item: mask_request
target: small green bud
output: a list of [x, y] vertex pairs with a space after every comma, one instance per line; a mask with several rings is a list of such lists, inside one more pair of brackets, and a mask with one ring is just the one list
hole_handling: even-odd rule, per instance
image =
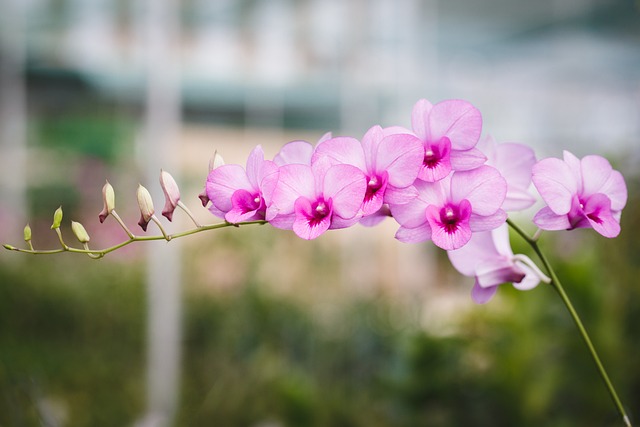
[[61, 205], [54, 213], [54, 217], [53, 222], [51, 229], [59, 229], [63, 218], [63, 213]]
[[24, 238], [25, 242], [27, 242], [31, 241], [32, 237], [32, 231], [29, 224], [27, 224], [24, 228]]
[[71, 223], [71, 227], [73, 232], [81, 244], [82, 243], [87, 243], [91, 240], [86, 230], [82, 224], [78, 222], [72, 221]]
[[14, 250], [17, 249], [13, 246], [8, 244], [4, 244], [3, 247], [8, 250]]

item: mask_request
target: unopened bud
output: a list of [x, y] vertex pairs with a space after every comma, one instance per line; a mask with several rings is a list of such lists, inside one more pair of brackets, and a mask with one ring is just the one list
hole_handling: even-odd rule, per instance
[[137, 199], [141, 214], [141, 217], [138, 224], [145, 232], [148, 224], [155, 212], [153, 204], [153, 201], [149, 192], [146, 188], [139, 184], [137, 191]]
[[213, 156], [210, 160], [209, 165], [209, 171], [211, 171], [221, 166], [225, 165], [224, 159], [223, 158], [216, 150]]
[[54, 217], [51, 229], [57, 229], [60, 227], [63, 217], [63, 212], [61, 206], [54, 212]]
[[[215, 151], [213, 156], [210, 160], [209, 165], [209, 172], [210, 172], [219, 167], [225, 165], [224, 158]], [[201, 201], [203, 207], [207, 207], [207, 206], [210, 201], [206, 189], [206, 185], [203, 191], [197, 196]]]
[[32, 231], [29, 224], [27, 224], [24, 228], [24, 238], [25, 242], [30, 242], [32, 238]]
[[180, 192], [177, 184], [173, 177], [167, 172], [161, 169], [160, 179], [160, 183], [165, 196], [165, 205], [163, 209], [162, 214], [164, 216], [170, 221], [172, 221], [173, 212], [177, 206], [180, 199]]
[[87, 243], [91, 240], [86, 230], [82, 224], [78, 222], [72, 221], [71, 224], [71, 228], [75, 236], [76, 236], [80, 243]]
[[8, 244], [4, 244], [3, 247], [8, 250], [14, 250], [17, 249], [13, 246]]
[[107, 180], [102, 190], [103, 198], [103, 209], [99, 215], [100, 222], [103, 223], [106, 218], [115, 208], [115, 195], [114, 190], [110, 183]]
[[205, 188], [198, 196], [198, 197], [201, 201], [203, 207], [207, 207], [207, 206], [210, 201]]

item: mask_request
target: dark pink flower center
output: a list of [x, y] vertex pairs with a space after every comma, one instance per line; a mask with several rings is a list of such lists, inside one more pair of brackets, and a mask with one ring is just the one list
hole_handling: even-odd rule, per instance
[[370, 201], [382, 187], [384, 183], [383, 179], [377, 176], [378, 175], [374, 175], [368, 178], [368, 180], [364, 200], [366, 201]]
[[458, 206], [449, 204], [440, 209], [440, 221], [445, 229], [448, 233], [452, 233], [456, 230], [461, 219], [460, 212]]
[[449, 156], [451, 145], [449, 138], [443, 137], [435, 143], [427, 143], [425, 146], [425, 152], [423, 160], [423, 165], [428, 168], [434, 168], [438, 166], [441, 161]]
[[260, 193], [250, 193], [245, 190], [237, 190], [232, 197], [232, 206], [243, 214], [250, 212], [259, 212], [263, 214], [265, 209], [265, 202]]
[[586, 212], [584, 211], [586, 202], [581, 199], [579, 199], [579, 207], [580, 209], [587, 218], [599, 224], [602, 224], [603, 222], [599, 215], [600, 214], [600, 210], [598, 209], [594, 211], [590, 212]]
[[330, 200], [326, 201], [321, 197], [312, 203], [312, 207], [309, 217], [308, 215], [308, 220], [311, 226], [314, 226], [321, 222], [329, 215], [331, 214], [331, 205]]

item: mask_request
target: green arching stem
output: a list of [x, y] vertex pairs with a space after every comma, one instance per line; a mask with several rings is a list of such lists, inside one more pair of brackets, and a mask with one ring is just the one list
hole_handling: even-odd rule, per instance
[[255, 224], [259, 225], [267, 223], [263, 220], [257, 220], [255, 221], [248, 221], [235, 224], [226, 222], [202, 226], [196, 228], [173, 234], [148, 236], [136, 236], [131, 234], [129, 239], [108, 248], [102, 249], [81, 249], [68, 246], [61, 240], [62, 247], [58, 249], [48, 250], [23, 249], [5, 245], [5, 248], [10, 250], [37, 255], [43, 255], [67, 252], [87, 254], [93, 258], [102, 258], [107, 254], [130, 244], [134, 242], [163, 240], [168, 241], [205, 231], [229, 227], [236, 227]]
[[532, 238], [517, 225], [509, 219], [506, 220], [509, 226], [527, 242], [537, 254], [548, 273], [551, 279], [550, 283], [557, 292], [562, 300], [574, 321], [593, 359], [613, 401], [619, 413], [622, 417], [626, 427], [632, 427], [630, 420], [603, 365], [589, 336], [581, 320], [548, 260], [537, 244], [537, 239]]

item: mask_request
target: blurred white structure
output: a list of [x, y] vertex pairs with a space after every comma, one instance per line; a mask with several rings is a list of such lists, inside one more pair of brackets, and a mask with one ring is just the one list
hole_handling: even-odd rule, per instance
[[[174, 152], [178, 149], [181, 102], [179, 83], [180, 71], [176, 51], [172, 48], [179, 36], [180, 26], [177, 18], [178, 0], [145, 0], [137, 4], [141, 9], [137, 15], [144, 55], [147, 80], [144, 124], [137, 149], [138, 161], [144, 172], [144, 181], [156, 201], [156, 215], [160, 216], [164, 199], [159, 182], [160, 169], [174, 170], [177, 165]], [[150, 245], [147, 250], [148, 319], [147, 324], [147, 413], [139, 423], [138, 427], [164, 427], [172, 425], [177, 408], [180, 385], [181, 323], [181, 242], [177, 241], [169, 247], [165, 245]]]
[[12, 0], [0, 0], [0, 7], [0, 77], [0, 201], [0, 234], [5, 240], [18, 242], [21, 240], [27, 208], [26, 192], [27, 186], [26, 177], [27, 163], [26, 148], [27, 126], [26, 103], [26, 88], [24, 72], [26, 53], [25, 26], [25, 3]]

